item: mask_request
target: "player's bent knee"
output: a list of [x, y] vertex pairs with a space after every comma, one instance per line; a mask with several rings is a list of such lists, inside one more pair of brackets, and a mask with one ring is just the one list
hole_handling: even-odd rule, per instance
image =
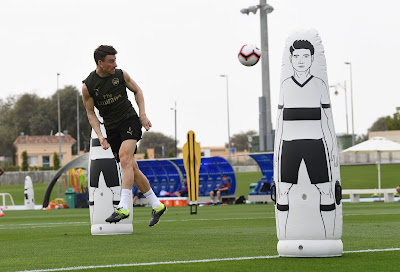
[[121, 167], [124, 168], [132, 167], [134, 163], [134, 160], [132, 155], [124, 154], [125, 153], [120, 153], [119, 155], [120, 159]]

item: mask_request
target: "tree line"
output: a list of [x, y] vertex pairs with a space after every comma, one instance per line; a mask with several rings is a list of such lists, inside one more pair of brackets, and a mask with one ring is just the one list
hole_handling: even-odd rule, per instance
[[[58, 131], [58, 96], [56, 92], [48, 98], [42, 98], [35, 94], [27, 93], [17, 96], [10, 96], [5, 99], [0, 99], [0, 156], [11, 158], [11, 165], [15, 165], [16, 157], [15, 159], [16, 149], [13, 143], [20, 134], [32, 136], [39, 135], [55, 135]], [[79, 121], [80, 151], [89, 151], [90, 145], [91, 126], [88, 121], [81, 94], [75, 86], [67, 86], [59, 90], [60, 100], [60, 108], [61, 132], [65, 132], [77, 140], [77, 105], [79, 108]], [[156, 158], [175, 156], [175, 140], [158, 132], [145, 132], [142, 139], [139, 143], [139, 152], [145, 153], [148, 148], [154, 148]], [[72, 153], [77, 155], [77, 143], [73, 147]]]
[[369, 129], [369, 131], [379, 131], [396, 130], [400, 130], [400, 107], [397, 107], [395, 113], [391, 116], [384, 116], [377, 119], [372, 125]]
[[[47, 98], [42, 98], [35, 94], [27, 93], [20, 95], [16, 97], [10, 96], [4, 100], [0, 99], [0, 156], [10, 157], [14, 163], [16, 150], [13, 143], [19, 135], [27, 135], [31, 136], [38, 135], [55, 135], [58, 131], [58, 114], [57, 91], [53, 95]], [[79, 109], [80, 143], [81, 150], [89, 150], [90, 129], [90, 125], [86, 116], [86, 111], [83, 105], [80, 93], [75, 86], [66, 86], [59, 90], [60, 100], [60, 108], [61, 132], [66, 132], [74, 138], [77, 139], [77, 104]], [[77, 153], [77, 145], [74, 145], [73, 153]]]
[[[41, 98], [35, 94], [27, 93], [15, 97], [11, 96], [4, 99], [0, 99], [0, 156], [10, 157], [14, 166], [16, 150], [13, 143], [19, 135], [53, 135], [58, 132], [58, 115], [57, 92], [47, 98]], [[79, 108], [80, 149], [84, 151], [89, 151], [91, 127], [88, 121], [80, 92], [76, 87], [68, 85], [59, 90], [60, 102], [61, 130], [66, 132], [77, 140], [77, 104]], [[139, 143], [138, 149], [139, 153], [145, 153], [148, 148], [154, 148], [156, 158], [169, 157], [175, 157], [175, 141], [173, 137], [165, 135], [159, 132], [145, 132], [142, 139]], [[397, 108], [395, 113], [391, 116], [386, 116], [378, 118], [367, 131], [400, 130], [400, 108]], [[231, 141], [238, 152], [243, 151], [249, 148], [248, 136], [253, 136], [258, 135], [256, 131], [251, 130], [235, 134], [231, 137]], [[359, 135], [356, 142], [360, 142], [367, 139], [367, 135]], [[73, 154], [77, 154], [77, 143], [73, 147]], [[224, 147], [228, 147], [227, 142]], [[178, 154], [182, 150], [177, 150]]]

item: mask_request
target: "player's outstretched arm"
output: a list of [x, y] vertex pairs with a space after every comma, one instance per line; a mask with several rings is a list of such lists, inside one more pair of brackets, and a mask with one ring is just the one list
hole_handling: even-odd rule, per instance
[[109, 144], [102, 134], [100, 127], [100, 123], [94, 111], [94, 101], [92, 97], [90, 95], [86, 85], [84, 84], [83, 83], [82, 92], [82, 98], [87, 114], [87, 115], [89, 122], [96, 133], [99, 139], [101, 145], [103, 149], [107, 150], [110, 146]]
[[126, 87], [134, 93], [136, 102], [138, 106], [139, 110], [139, 115], [140, 121], [142, 125], [146, 130], [147, 132], [152, 126], [152, 125], [146, 114], [145, 107], [144, 97], [143, 93], [141, 89], [136, 83], [129, 75], [126, 71], [123, 71], [123, 75], [125, 80], [125, 83]]

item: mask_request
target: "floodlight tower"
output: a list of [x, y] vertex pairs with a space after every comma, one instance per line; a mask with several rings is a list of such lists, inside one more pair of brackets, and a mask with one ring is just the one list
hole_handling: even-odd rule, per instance
[[259, 135], [260, 151], [273, 151], [273, 141], [274, 143], [271, 119], [270, 85], [269, 69], [268, 34], [267, 15], [273, 11], [273, 7], [267, 4], [265, 0], [260, 0], [260, 4], [256, 6], [251, 6], [248, 8], [241, 9], [241, 13], [249, 15], [250, 12], [256, 14], [257, 10], [260, 9], [260, 21], [261, 43], [261, 48], [262, 56], [261, 60], [262, 70], [262, 95], [259, 99]]

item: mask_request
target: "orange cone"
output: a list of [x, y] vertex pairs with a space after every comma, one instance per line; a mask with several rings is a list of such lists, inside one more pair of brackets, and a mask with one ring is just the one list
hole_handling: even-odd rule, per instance
[[1, 207], [0, 209], [0, 217], [4, 216], [5, 215]]

